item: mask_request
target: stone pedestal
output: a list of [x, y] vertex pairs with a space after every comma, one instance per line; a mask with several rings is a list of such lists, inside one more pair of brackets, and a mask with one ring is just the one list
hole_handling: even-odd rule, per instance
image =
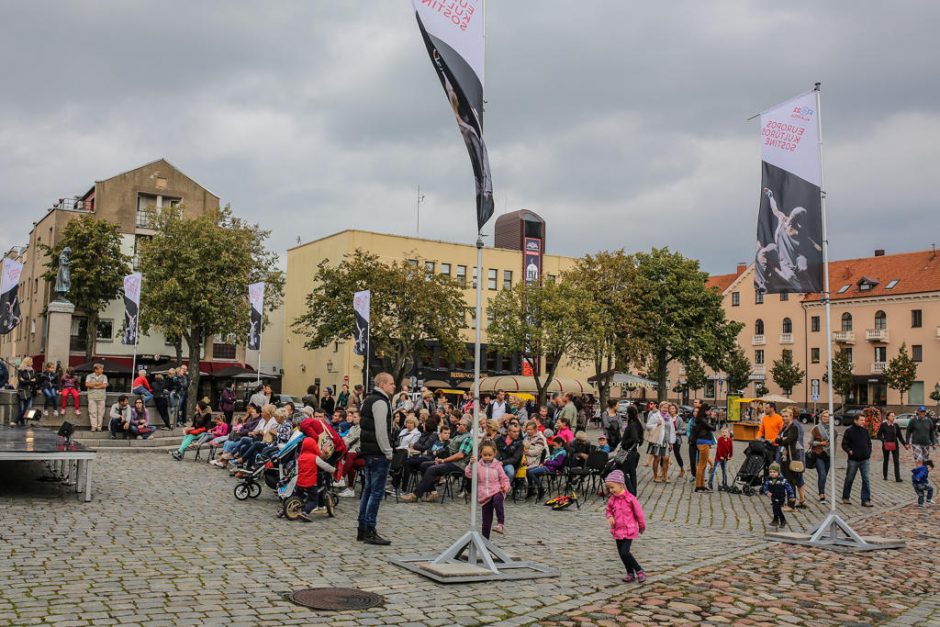
[[48, 304], [47, 313], [48, 318], [46, 342], [44, 352], [46, 364], [60, 362], [64, 369], [69, 363], [72, 317], [76, 307], [71, 302], [55, 300]]

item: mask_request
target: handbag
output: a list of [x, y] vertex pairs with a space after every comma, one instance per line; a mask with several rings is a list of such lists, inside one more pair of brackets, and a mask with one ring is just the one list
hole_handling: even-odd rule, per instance
[[804, 463], [798, 460], [793, 460], [789, 462], [789, 471], [796, 473], [800, 473], [804, 472], [805, 468]]
[[883, 442], [883, 447], [885, 451], [896, 451], [897, 449], [897, 442]]

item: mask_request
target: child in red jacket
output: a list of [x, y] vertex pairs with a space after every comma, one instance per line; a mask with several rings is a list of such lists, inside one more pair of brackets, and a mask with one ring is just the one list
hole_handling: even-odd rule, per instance
[[727, 481], [726, 467], [733, 454], [733, 441], [729, 429], [726, 427], [721, 429], [720, 434], [717, 440], [715, 459], [708, 477], [708, 486], [709, 490], [713, 490], [713, 481], [716, 470], [720, 465], [722, 477], [722, 484], [719, 491], [727, 491], [729, 488]]
[[302, 521], [309, 522], [313, 521], [309, 515], [312, 510], [317, 507], [318, 499], [318, 462], [320, 454], [317, 438], [308, 436], [302, 440], [300, 453], [297, 460], [297, 477], [296, 490], [298, 495], [306, 499], [306, 503], [300, 517]]
[[605, 486], [610, 493], [605, 512], [612, 535], [616, 542], [619, 554], [627, 571], [623, 581], [628, 582], [636, 581], [642, 584], [646, 579], [646, 574], [632, 554], [631, 549], [632, 542], [644, 532], [646, 527], [644, 513], [638, 501], [630, 492], [626, 490], [624, 474], [619, 470], [614, 470], [605, 478]]

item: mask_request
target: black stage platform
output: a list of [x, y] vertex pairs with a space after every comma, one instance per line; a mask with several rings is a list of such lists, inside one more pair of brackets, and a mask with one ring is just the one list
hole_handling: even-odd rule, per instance
[[96, 452], [81, 444], [66, 440], [54, 431], [45, 428], [29, 426], [25, 427], [14, 427], [0, 426], [0, 460], [11, 461], [46, 461], [51, 470], [62, 479], [68, 478], [70, 483], [74, 482], [77, 493], [84, 492], [84, 501], [90, 501], [92, 497], [92, 463], [96, 457]]

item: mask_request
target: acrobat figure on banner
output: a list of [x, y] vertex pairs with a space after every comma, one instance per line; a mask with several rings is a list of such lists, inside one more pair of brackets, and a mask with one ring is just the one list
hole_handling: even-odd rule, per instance
[[129, 312], [125, 311], [125, 327], [123, 344], [128, 345], [136, 344], [137, 328], [137, 316], [131, 316]]
[[356, 337], [354, 345], [354, 350], [357, 355], [365, 355], [368, 347], [368, 337], [367, 339], [368, 324], [360, 325], [359, 320], [357, 317], [356, 322]]
[[250, 323], [249, 337], [249, 341], [248, 343], [249, 347], [258, 347], [260, 344], [260, 339], [258, 333], [258, 320], [253, 319]]
[[[808, 218], [808, 212], [804, 207], [800, 206], [793, 208], [789, 215], [780, 210], [777, 205], [772, 191], [764, 187], [763, 192], [767, 198], [771, 212], [777, 219], [777, 225], [774, 232], [774, 242], [776, 249], [777, 265], [774, 269], [781, 278], [793, 287], [793, 291], [802, 292], [811, 290], [812, 282], [804, 279], [803, 274], [807, 272], [808, 265], [805, 247], [811, 246], [818, 251], [822, 250], [821, 245], [802, 232], [804, 223]], [[771, 251], [767, 250], [765, 255]]]
[[[468, 103], [462, 108], [460, 96], [454, 88], [443, 69], [444, 64], [437, 50], [433, 50], [433, 58], [443, 82], [445, 91], [456, 118], [459, 130], [467, 145], [473, 153], [472, 164], [474, 168], [477, 186], [476, 190], [478, 197], [492, 196], [492, 180], [488, 165], [488, 151], [482, 139], [481, 124], [478, 111]], [[481, 171], [477, 172], [478, 167]]]
[[13, 300], [5, 304], [5, 310], [0, 315], [0, 329], [4, 334], [10, 332], [19, 324], [20, 318], [18, 314], [18, 296], [11, 299]]

